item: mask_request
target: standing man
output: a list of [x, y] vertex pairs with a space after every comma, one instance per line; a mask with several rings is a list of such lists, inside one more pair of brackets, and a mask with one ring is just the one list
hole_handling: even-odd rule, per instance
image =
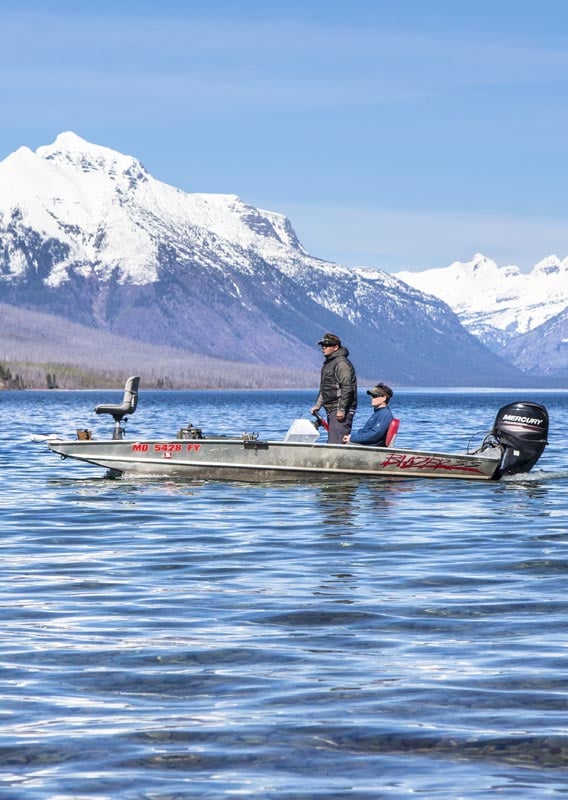
[[327, 415], [328, 425], [328, 444], [342, 444], [345, 436], [349, 435], [357, 405], [357, 382], [355, 370], [348, 357], [349, 353], [347, 349], [341, 346], [341, 339], [333, 333], [326, 333], [318, 343], [322, 349], [325, 360], [321, 368], [320, 389], [315, 405], [311, 408], [311, 413], [315, 414], [324, 406]]

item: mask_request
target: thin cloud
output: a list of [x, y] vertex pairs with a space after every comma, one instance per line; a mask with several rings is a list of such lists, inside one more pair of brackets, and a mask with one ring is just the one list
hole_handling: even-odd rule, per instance
[[[169, 99], [198, 68], [201, 91], [218, 93], [229, 81], [245, 101], [268, 102], [277, 98], [287, 102], [309, 96], [319, 107], [336, 102], [355, 105], [404, 100], [466, 88], [538, 84], [546, 81], [567, 82], [568, 50], [482, 39], [465, 31], [450, 38], [385, 29], [310, 23], [299, 26], [292, 20], [276, 16], [270, 20], [227, 21], [216, 18], [195, 17], [189, 12], [168, 15], [108, 16], [90, 11], [80, 15], [59, 14], [48, 11], [33, 14], [3, 13], [3, 45], [0, 61], [20, 63], [0, 85], [29, 91], [37, 80], [41, 89], [52, 81], [63, 88], [94, 90], [99, 86], [113, 92], [139, 90], [144, 83], [151, 89], [160, 84]], [[195, 84], [187, 94], [194, 97], [198, 90]]]

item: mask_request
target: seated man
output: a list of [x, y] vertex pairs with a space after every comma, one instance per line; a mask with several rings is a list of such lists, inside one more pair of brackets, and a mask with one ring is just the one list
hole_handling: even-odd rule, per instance
[[373, 412], [363, 427], [343, 438], [344, 444], [353, 443], [376, 446], [380, 447], [385, 446], [386, 440], [386, 435], [390, 424], [393, 418], [393, 414], [388, 406], [389, 402], [393, 395], [392, 389], [384, 383], [379, 383], [366, 393], [370, 395]]

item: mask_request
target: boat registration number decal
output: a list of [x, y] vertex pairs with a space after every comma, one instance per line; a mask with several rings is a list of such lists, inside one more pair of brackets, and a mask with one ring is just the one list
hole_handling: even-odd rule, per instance
[[[160, 452], [170, 454], [174, 452], [182, 452], [184, 449], [188, 451], [199, 451], [201, 446], [199, 443], [190, 443], [186, 444], [169, 442], [170, 443], [153, 443], [152, 448], [153, 452]], [[151, 448], [150, 443], [134, 443], [131, 448], [133, 452], [149, 452]]]
[[476, 467], [453, 463], [449, 460], [430, 456], [418, 456], [393, 453], [386, 460], [382, 462], [382, 467], [396, 466], [402, 470], [409, 469], [421, 469], [434, 471], [438, 470], [480, 473], [481, 471]]

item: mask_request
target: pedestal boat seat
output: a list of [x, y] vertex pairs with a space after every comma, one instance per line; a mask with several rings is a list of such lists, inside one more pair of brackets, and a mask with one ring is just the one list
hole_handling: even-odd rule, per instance
[[96, 406], [94, 410], [96, 414], [108, 414], [112, 416], [115, 422], [112, 439], [123, 439], [124, 430], [122, 423], [127, 421], [126, 416], [133, 413], [137, 407], [140, 376], [132, 376], [126, 380], [123, 398], [121, 404], [100, 404]]

